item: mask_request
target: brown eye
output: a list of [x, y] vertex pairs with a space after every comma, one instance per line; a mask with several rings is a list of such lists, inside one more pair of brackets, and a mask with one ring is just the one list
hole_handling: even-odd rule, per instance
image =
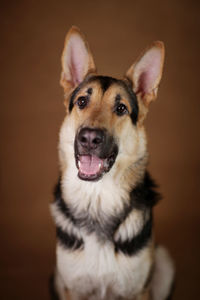
[[77, 106], [78, 104], [79, 109], [83, 109], [87, 106], [88, 102], [88, 97], [84, 96], [80, 96], [82, 97], [79, 97], [77, 101]]
[[121, 103], [116, 106], [116, 110], [115, 111], [118, 116], [121, 116], [128, 113], [128, 109], [127, 109], [126, 105], [125, 105], [122, 103]]

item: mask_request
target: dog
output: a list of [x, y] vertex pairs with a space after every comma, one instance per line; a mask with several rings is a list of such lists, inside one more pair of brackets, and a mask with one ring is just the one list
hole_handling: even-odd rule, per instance
[[145, 300], [149, 299], [158, 300], [168, 300], [174, 277], [174, 268], [172, 260], [166, 249], [155, 244], [152, 226], [153, 218], [152, 210], [159, 198], [155, 184], [147, 170], [148, 155], [147, 148], [147, 140], [144, 125], [144, 121], [148, 111], [150, 103], [155, 100], [162, 74], [164, 59], [164, 44], [159, 41], [153, 43], [135, 62], [128, 70], [123, 79], [117, 79], [109, 76], [97, 75], [96, 67], [88, 44], [84, 36], [77, 27], [73, 26], [66, 36], [62, 58], [61, 84], [64, 89], [66, 116], [60, 130], [59, 145], [60, 178], [55, 191], [55, 199], [51, 205], [51, 210], [56, 226], [57, 241], [56, 254], [56, 268], [54, 278], [54, 285], [58, 299], [63, 300]]

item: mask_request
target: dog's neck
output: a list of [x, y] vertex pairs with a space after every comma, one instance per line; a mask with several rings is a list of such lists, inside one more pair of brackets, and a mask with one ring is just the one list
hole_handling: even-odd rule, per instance
[[[126, 222], [129, 222], [129, 216], [136, 219], [138, 223], [139, 220], [139, 230], [135, 224], [136, 234], [133, 241], [137, 244], [135, 240], [137, 239], [141, 240], [141, 236], [144, 236], [144, 240], [142, 237], [142, 242], [145, 242], [151, 236], [152, 220], [152, 208], [157, 202], [159, 196], [155, 190], [155, 185], [148, 172], [146, 172], [143, 179], [129, 194], [129, 201], [124, 202], [120, 210], [113, 209], [113, 210], [108, 209], [104, 210], [101, 204], [101, 199], [95, 203], [91, 203], [87, 209], [80, 210], [80, 206], [74, 205], [66, 201], [63, 196], [63, 184], [60, 178], [55, 190], [55, 200], [52, 207], [52, 211], [56, 222], [60, 225], [59, 220], [63, 219], [63, 221], [72, 224], [75, 228], [83, 228], [88, 234], [95, 233], [96, 237], [101, 240], [109, 240], [115, 244], [116, 250], [124, 248], [124, 242], [121, 241], [121, 237], [127, 236], [123, 232], [123, 226], [127, 226]], [[58, 235], [61, 240], [67, 235], [58, 225]], [[81, 238], [76, 231], [77, 236], [75, 240], [79, 241], [82, 246]], [[134, 246], [129, 249], [137, 249]], [[109, 199], [105, 200], [109, 203]], [[77, 203], [75, 199], [73, 203]], [[132, 234], [134, 237], [134, 232]]]
[[56, 191], [55, 198], [58, 199], [67, 205], [72, 212], [76, 212], [76, 214], [88, 213], [95, 218], [99, 218], [99, 215], [104, 213], [112, 215], [120, 214], [123, 212], [132, 210], [134, 208], [144, 210], [147, 208], [152, 208], [157, 202], [159, 195], [155, 190], [156, 186], [154, 182], [147, 171], [146, 171], [140, 181], [136, 183], [132, 189], [126, 190], [121, 186], [117, 185], [113, 186], [109, 180], [97, 182], [96, 183], [92, 182], [82, 181], [77, 178], [77, 183], [79, 180], [81, 184], [72, 183], [70, 181], [70, 185], [66, 177], [61, 177], [59, 180]]
[[[130, 201], [130, 192], [141, 183], [142, 183], [145, 177], [146, 168], [148, 157], [147, 152], [143, 156], [130, 166], [125, 169], [126, 162], [121, 159], [117, 160], [115, 164], [109, 172], [107, 173], [98, 181], [93, 182], [81, 180], [77, 175], [78, 171], [73, 160], [67, 159], [67, 164], [61, 171], [62, 198], [69, 205], [76, 208], [79, 211], [85, 210], [90, 211], [94, 214], [100, 210], [109, 212], [115, 211], [116, 213], [122, 210], [124, 205], [128, 204]], [[68, 156], [73, 157], [73, 152]], [[61, 163], [62, 167], [65, 164]]]

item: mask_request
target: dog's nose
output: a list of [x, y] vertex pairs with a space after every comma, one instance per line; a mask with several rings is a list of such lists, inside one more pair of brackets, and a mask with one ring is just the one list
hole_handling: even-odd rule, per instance
[[88, 150], [96, 149], [101, 146], [104, 140], [104, 131], [100, 129], [82, 128], [79, 133], [78, 136], [78, 141], [81, 145], [84, 148]]

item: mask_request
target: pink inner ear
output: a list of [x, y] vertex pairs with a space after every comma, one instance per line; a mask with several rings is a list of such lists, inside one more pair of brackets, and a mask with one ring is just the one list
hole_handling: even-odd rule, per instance
[[151, 93], [154, 88], [156, 88], [156, 87], [159, 82], [161, 74], [162, 60], [161, 52], [159, 48], [152, 48], [147, 52], [145, 54], [140, 61], [136, 64], [135, 68], [135, 72], [134, 76], [137, 82], [136, 87], [137, 87], [136, 92], [140, 92], [144, 93], [142, 94]]
[[84, 78], [88, 65], [88, 54], [87, 50], [83, 41], [79, 35], [73, 35], [70, 39], [67, 46], [67, 52], [64, 59], [65, 60], [64, 64], [65, 66], [64, 70], [66, 77], [67, 81], [69, 81], [73, 83], [73, 85], [79, 84]]

